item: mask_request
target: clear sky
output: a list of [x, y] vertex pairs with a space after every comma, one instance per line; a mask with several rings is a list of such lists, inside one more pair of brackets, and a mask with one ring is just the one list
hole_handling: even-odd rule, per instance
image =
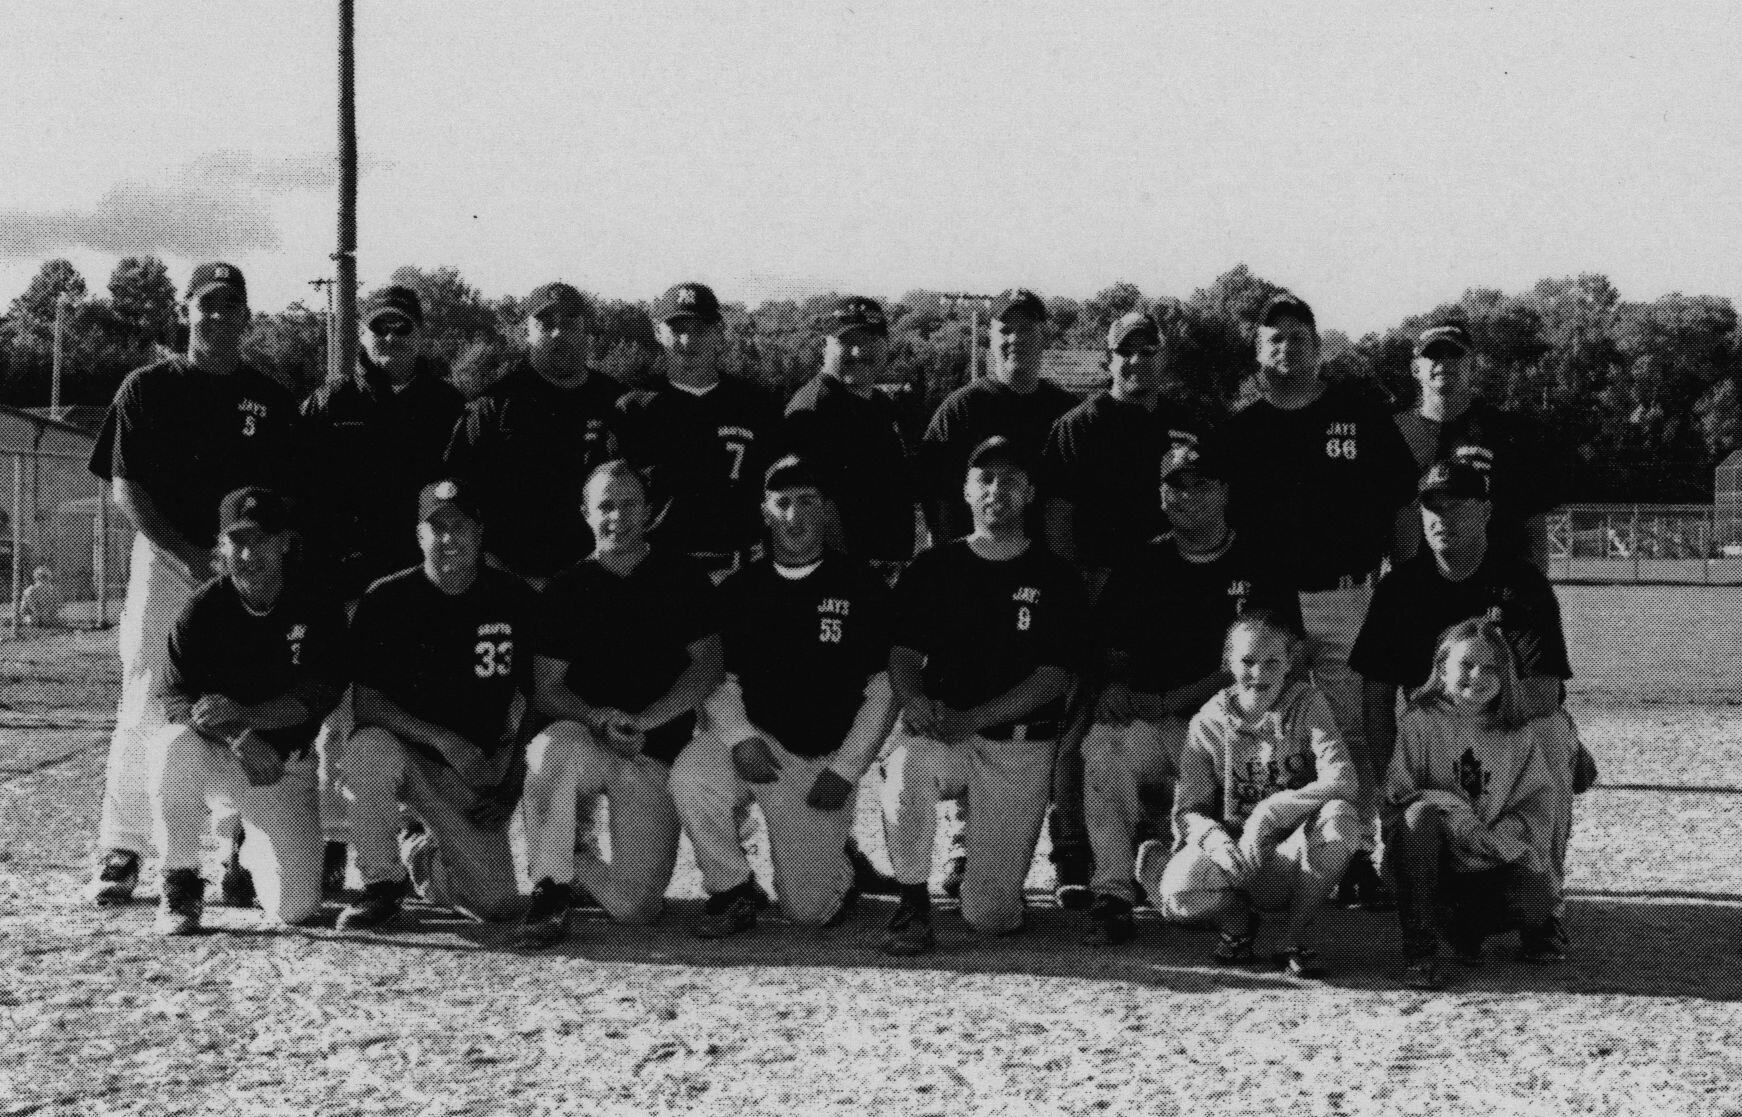
[[[403, 263], [455, 266], [486, 294], [521, 293], [556, 276], [611, 296], [645, 299], [680, 279], [706, 279], [727, 299], [749, 301], [834, 288], [894, 297], [913, 287], [994, 290], [1015, 284], [1080, 298], [1122, 278], [1153, 294], [1186, 295], [1238, 262], [1305, 295], [1327, 325], [1363, 334], [1481, 285], [1519, 291], [1543, 276], [1602, 271], [1632, 300], [1677, 290], [1742, 298], [1742, 5], [1727, 3], [1510, 5], [923, 2], [542, 3], [358, 0], [359, 121], [364, 159], [359, 266], [366, 287]], [[34, 0], [6, 6], [0, 43], [0, 300], [10, 301], [47, 257], [68, 255], [98, 289], [120, 255], [157, 252], [180, 284], [198, 258], [225, 257], [245, 268], [257, 310], [315, 298], [306, 282], [331, 270], [336, 2], [249, 3]]]

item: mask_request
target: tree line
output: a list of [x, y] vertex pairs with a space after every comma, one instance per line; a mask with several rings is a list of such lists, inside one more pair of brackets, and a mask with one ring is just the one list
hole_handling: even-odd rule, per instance
[[[1401, 409], [1415, 399], [1409, 370], [1413, 337], [1427, 324], [1456, 320], [1468, 325], [1477, 340], [1483, 394], [1494, 403], [1537, 417], [1565, 450], [1573, 470], [1569, 491], [1579, 501], [1710, 501], [1713, 467], [1742, 442], [1742, 339], [1729, 298], [1674, 293], [1650, 302], [1627, 302], [1605, 276], [1589, 274], [1542, 280], [1526, 293], [1481, 288], [1357, 340], [1332, 329], [1321, 337], [1325, 375], [1362, 384]], [[63, 340], [63, 405], [106, 405], [127, 371], [183, 345], [175, 287], [163, 262], [149, 256], [121, 259], [102, 292], [93, 293], [70, 261], [48, 260], [0, 319], [0, 403], [37, 408], [49, 403], [55, 305], [70, 294]], [[1153, 314], [1167, 338], [1184, 397], [1212, 414], [1237, 404], [1254, 370], [1250, 320], [1277, 286], [1239, 264], [1185, 298], [1147, 294], [1132, 282], [1118, 281], [1084, 300], [1048, 298], [1054, 348], [1099, 351], [1110, 322], [1133, 309]], [[485, 297], [452, 267], [402, 267], [389, 280], [414, 286], [424, 297], [430, 351], [468, 395], [480, 392], [517, 343], [524, 314], [517, 296]], [[939, 401], [969, 376], [969, 310], [942, 293], [916, 288], [885, 304], [892, 323], [889, 378], [916, 433]], [[727, 373], [752, 378], [784, 398], [814, 374], [821, 360], [820, 321], [834, 305], [832, 293], [807, 299], [725, 304]], [[279, 312], [257, 314], [245, 345], [256, 365], [298, 391], [311, 390], [325, 375], [326, 314], [299, 301]], [[659, 377], [661, 356], [645, 304], [590, 294], [597, 366], [631, 386]]]

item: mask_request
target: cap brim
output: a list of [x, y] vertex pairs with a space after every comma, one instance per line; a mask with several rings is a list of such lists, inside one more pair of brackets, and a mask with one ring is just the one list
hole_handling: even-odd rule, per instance
[[190, 301], [198, 298], [212, 290], [222, 288], [230, 291], [235, 294], [237, 298], [245, 304], [247, 300], [246, 290], [229, 281], [216, 280], [206, 282], [192, 289], [187, 297]]
[[415, 327], [421, 324], [418, 319], [402, 309], [397, 307], [386, 306], [377, 308], [363, 316], [364, 324], [371, 324], [385, 317], [395, 317], [407, 322]]

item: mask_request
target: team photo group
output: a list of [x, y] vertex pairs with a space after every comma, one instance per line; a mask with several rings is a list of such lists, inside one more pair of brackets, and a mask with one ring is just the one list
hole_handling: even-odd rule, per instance
[[[627, 388], [591, 366], [590, 304], [561, 281], [531, 292], [521, 351], [469, 403], [424, 352], [424, 308], [416, 289], [389, 285], [363, 300], [358, 367], [302, 399], [246, 363], [247, 284], [234, 265], [197, 266], [185, 291], [186, 350], [129, 374], [110, 407], [90, 464], [137, 530], [119, 638], [123, 680], [88, 899], [115, 906], [156, 885], [158, 932], [201, 930], [208, 840], [219, 843], [216, 899], [294, 925], [387, 932], [413, 900], [509, 927], [528, 950], [561, 943], [577, 911], [632, 927], [660, 919], [686, 835], [707, 896], [693, 929], [707, 939], [751, 932], [766, 911], [800, 926], [841, 926], [870, 894], [895, 901], [874, 946], [896, 956], [935, 950], [938, 888], [977, 936], [1022, 931], [1031, 865], [1047, 831], [1059, 906], [1076, 913], [1083, 950], [1119, 945], [1172, 923], [1211, 925], [1214, 963], [1325, 977], [1313, 927], [1328, 903], [1399, 921], [1402, 955], [1372, 959], [1415, 989], [1441, 989], [1500, 935], [1510, 957], [1545, 965], [1566, 960], [1563, 884], [1574, 800], [1597, 776], [1563, 703], [1571, 666], [1544, 550], [1560, 467], [1543, 431], [1479, 398], [1476, 338], [1456, 320], [1425, 328], [1412, 349], [1416, 399], [1402, 410], [1363, 387], [1322, 377], [1315, 314], [1302, 298], [1277, 293], [1250, 322], [1257, 369], [1233, 408], [1213, 415], [1185, 402], [1163, 330], [1138, 312], [1113, 321], [1104, 340], [1105, 386], [1086, 400], [1039, 376], [1049, 310], [1035, 293], [1015, 288], [991, 302], [984, 375], [950, 394], [914, 438], [880, 385], [891, 324], [876, 299], [843, 296], [822, 322], [822, 368], [786, 402], [720, 370], [728, 339], [716, 293], [698, 282], [675, 285], [651, 306], [664, 363], [652, 388]], [[887, 874], [855, 842], [860, 793], [878, 796]], [[751, 807], [765, 824], [770, 880], [753, 870]]]

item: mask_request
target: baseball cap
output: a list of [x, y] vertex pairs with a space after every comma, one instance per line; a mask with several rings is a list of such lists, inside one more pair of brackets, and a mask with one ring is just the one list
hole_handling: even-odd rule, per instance
[[1033, 476], [1028, 456], [1013, 441], [1001, 435], [993, 435], [980, 443], [971, 454], [967, 463], [968, 470], [999, 464], [1011, 465], [1023, 471], [1025, 475]]
[[827, 331], [830, 336], [838, 337], [851, 330], [862, 329], [887, 334], [888, 322], [883, 310], [877, 301], [868, 297], [849, 295], [838, 300], [827, 321]]
[[1270, 297], [1263, 305], [1257, 319], [1257, 325], [1262, 326], [1272, 325], [1274, 319], [1280, 317], [1291, 317], [1301, 320], [1316, 330], [1316, 319], [1310, 306], [1303, 300], [1289, 292], [1280, 292]]
[[819, 472], [808, 459], [796, 454], [789, 454], [774, 462], [765, 472], [763, 490], [770, 493], [811, 486], [821, 491], [825, 489]]
[[1226, 471], [1217, 455], [1200, 442], [1176, 443], [1163, 457], [1160, 469], [1160, 482], [1165, 484], [1180, 478], [1182, 474], [1193, 474], [1204, 479], [1226, 480]]
[[482, 513], [472, 487], [452, 478], [446, 478], [427, 485], [420, 491], [418, 506], [420, 523], [428, 520], [439, 510], [450, 507], [459, 511], [475, 522], [482, 523]]
[[1419, 335], [1414, 347], [1414, 356], [1422, 356], [1433, 346], [1454, 347], [1461, 353], [1467, 353], [1474, 348], [1469, 332], [1464, 326], [1455, 323], [1435, 326], [1425, 330]]
[[266, 534], [277, 534], [290, 528], [289, 502], [278, 491], [258, 486], [248, 486], [230, 492], [221, 502], [219, 510], [219, 535], [226, 535], [239, 528], [252, 527]]
[[366, 325], [385, 315], [394, 314], [404, 317], [420, 327], [423, 323], [423, 310], [421, 300], [416, 291], [408, 286], [394, 284], [380, 289], [371, 294], [365, 302], [361, 315], [362, 320]]
[[693, 282], [676, 284], [655, 301], [652, 318], [658, 322], [666, 322], [683, 317], [694, 317], [717, 322], [721, 317], [719, 302], [714, 292], [706, 285]]
[[231, 264], [220, 262], [210, 262], [197, 265], [194, 269], [187, 288], [187, 298], [191, 301], [214, 287], [229, 287], [246, 303], [247, 298], [245, 279], [241, 271]]
[[1114, 351], [1129, 340], [1136, 339], [1140, 344], [1160, 345], [1159, 329], [1148, 316], [1138, 312], [1130, 312], [1120, 317], [1110, 325], [1107, 337], [1107, 348]]
[[578, 290], [567, 283], [556, 281], [537, 287], [527, 299], [527, 316], [537, 316], [553, 308], [559, 308], [570, 313], [585, 313], [585, 300]]
[[1436, 462], [1423, 473], [1418, 484], [1418, 493], [1422, 498], [1434, 493], [1453, 498], [1490, 499], [1490, 476], [1488, 471], [1475, 461], [1467, 457], [1453, 457]]
[[1029, 289], [1018, 288], [1005, 291], [994, 300], [991, 309], [991, 317], [996, 320], [1002, 320], [1014, 316], [1026, 316], [1037, 322], [1046, 322], [1049, 317], [1049, 312], [1041, 298]]

